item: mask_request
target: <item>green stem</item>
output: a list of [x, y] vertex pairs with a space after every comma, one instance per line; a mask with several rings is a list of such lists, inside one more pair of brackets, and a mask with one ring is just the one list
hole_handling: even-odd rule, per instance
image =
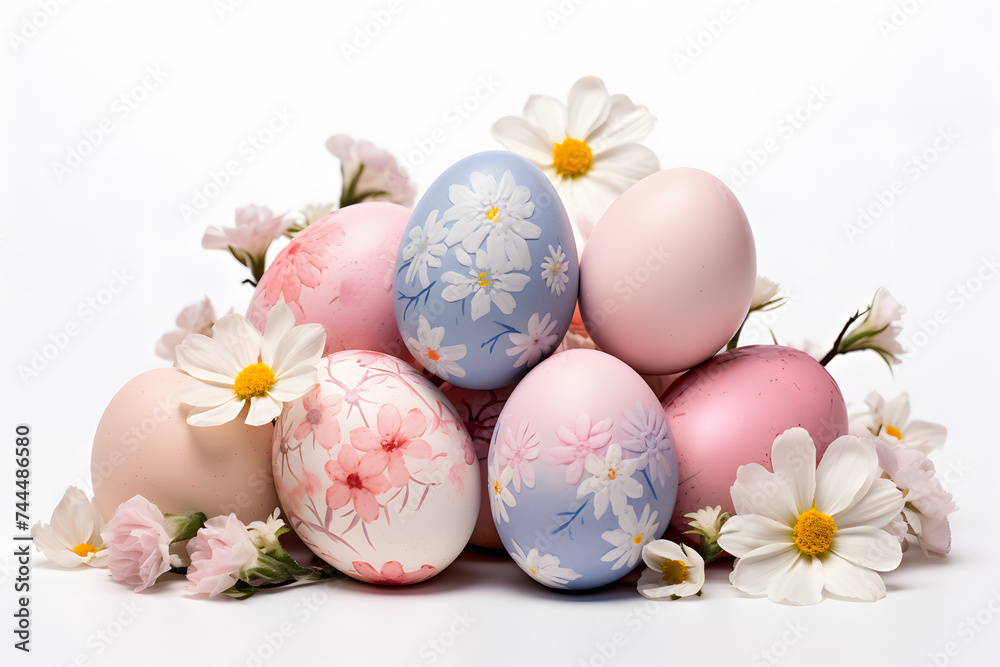
[[822, 366], [826, 366], [834, 357], [841, 353], [840, 346], [845, 335], [849, 327], [859, 318], [861, 314], [860, 312], [856, 312], [845, 324], [841, 331], [839, 333], [832, 347], [819, 362]]

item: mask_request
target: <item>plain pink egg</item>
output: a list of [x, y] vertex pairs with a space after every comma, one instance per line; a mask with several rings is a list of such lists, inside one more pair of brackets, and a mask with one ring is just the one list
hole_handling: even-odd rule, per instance
[[740, 326], [750, 306], [756, 277], [755, 242], [745, 214], [734, 194], [718, 178], [698, 169], [683, 168], [658, 171], [630, 187], [605, 212], [587, 243], [581, 259], [580, 310], [584, 324], [599, 348], [621, 359], [643, 375], [663, 375], [684, 371], [702, 362], [723, 348]]
[[661, 401], [674, 437], [678, 461], [679, 488], [672, 523], [677, 529], [688, 530], [687, 520], [683, 515], [705, 507], [722, 506], [724, 511], [733, 512], [730, 491], [740, 465], [758, 462], [770, 470], [770, 452], [775, 437], [791, 427], [804, 427], [813, 438], [819, 458], [832, 441], [848, 432], [848, 421], [845, 403], [839, 387], [824, 367], [804, 352], [783, 346], [746, 346], [724, 352], [690, 371], [672, 385]]
[[327, 334], [324, 355], [349, 349], [377, 351], [405, 359], [411, 357], [399, 336], [394, 313], [392, 285], [398, 247], [411, 210], [399, 205], [385, 202], [363, 202], [334, 212], [309, 226], [292, 240], [274, 259], [260, 280], [249, 307], [247, 317], [258, 329], [263, 330], [268, 312], [282, 294], [295, 315], [297, 325], [312, 322], [323, 325]]

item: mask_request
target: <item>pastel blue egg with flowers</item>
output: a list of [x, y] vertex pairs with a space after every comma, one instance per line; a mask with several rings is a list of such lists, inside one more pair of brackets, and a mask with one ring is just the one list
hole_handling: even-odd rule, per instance
[[402, 339], [419, 364], [445, 381], [469, 389], [492, 389], [512, 384], [554, 350], [569, 327], [576, 305], [579, 282], [578, 256], [568, 215], [554, 187], [540, 170], [524, 158], [506, 151], [488, 151], [469, 156], [450, 167], [431, 185], [415, 207], [400, 243], [393, 285], [395, 315]]

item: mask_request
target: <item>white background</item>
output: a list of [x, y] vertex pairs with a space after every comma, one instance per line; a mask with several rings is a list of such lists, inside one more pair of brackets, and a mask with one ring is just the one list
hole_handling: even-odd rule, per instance
[[[561, 595], [536, 586], [509, 561], [468, 554], [428, 584], [398, 591], [352, 583], [272, 592], [243, 603], [186, 599], [178, 579], [137, 596], [96, 570], [60, 571], [38, 555], [32, 573], [33, 653], [12, 650], [12, 548], [3, 547], [3, 653], [18, 664], [258, 664], [454, 664], [770, 664], [780, 654], [783, 664], [992, 664], [1000, 645], [997, 502], [998, 284], [991, 266], [998, 242], [998, 12], [994, 2], [883, 0], [840, 2], [471, 2], [239, 3], [228, 12], [220, 2], [14, 2], [0, 11], [2, 80], [0, 262], [3, 317], [2, 436], [13, 446], [15, 423], [32, 425], [32, 513], [45, 521], [68, 484], [87, 485], [91, 439], [106, 403], [129, 378], [160, 364], [153, 347], [182, 307], [209, 295], [220, 310], [244, 311], [250, 297], [243, 268], [223, 253], [199, 247], [205, 226], [231, 224], [235, 207], [257, 202], [278, 211], [337, 198], [340, 166], [322, 145], [334, 132], [369, 138], [413, 163], [420, 192], [449, 164], [473, 152], [497, 147], [488, 129], [501, 116], [519, 113], [528, 95], [539, 92], [562, 98], [581, 75], [593, 74], [652, 110], [659, 120], [647, 141], [665, 167], [694, 166], [716, 173], [735, 188], [755, 231], [759, 271], [780, 282], [792, 299], [770, 323], [781, 342], [829, 344], [843, 322], [883, 284], [907, 307], [904, 333], [913, 351], [893, 375], [872, 353], [838, 358], [829, 367], [853, 407], [871, 391], [911, 393], [914, 417], [947, 424], [949, 441], [934, 457], [962, 509], [953, 516], [953, 553], [931, 561], [912, 548], [898, 571], [885, 575], [889, 597], [872, 605], [833, 600], [802, 609], [741, 597], [727, 582], [727, 566], [711, 568], [703, 599], [646, 606], [630, 581], [590, 595]], [[242, 171], [188, 222], [180, 212], [229, 160], [239, 161]], [[36, 375], [23, 380], [17, 370], [71, 322], [80, 330]], [[112, 130], [61, 180], [54, 167], [106, 118]], [[239, 147], [273, 118], [276, 109], [294, 117], [252, 160]], [[857, 236], [848, 234], [860, 207], [870, 207], [895, 179], [902, 193]], [[0, 535], [13, 535], [13, 453], [0, 456], [8, 506]], [[117, 272], [128, 275], [127, 285], [92, 317], [81, 304], [102, 294]], [[120, 96], [144, 97], [125, 116]], [[133, 94], [151, 68], [163, 77]], [[427, 144], [437, 127], [445, 140]]]

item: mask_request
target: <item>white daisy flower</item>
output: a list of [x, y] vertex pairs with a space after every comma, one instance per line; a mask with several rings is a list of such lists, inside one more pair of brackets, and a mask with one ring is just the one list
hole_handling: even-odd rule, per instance
[[428, 267], [435, 268], [440, 267], [442, 263], [441, 258], [447, 253], [447, 247], [443, 242], [448, 233], [444, 226], [446, 221], [437, 219], [438, 210], [433, 210], [428, 217], [423, 227], [415, 226], [409, 232], [410, 243], [403, 248], [402, 257], [404, 261], [410, 261], [405, 277], [407, 283], [412, 284], [415, 277], [419, 275], [422, 288], [427, 288], [430, 283], [427, 271]]
[[514, 364], [515, 368], [525, 365], [530, 368], [539, 362], [543, 356], [547, 355], [555, 345], [559, 337], [557, 333], [551, 333], [557, 324], [556, 320], [551, 320], [551, 314], [547, 313], [540, 321], [539, 314], [535, 313], [529, 318], [527, 333], [512, 333], [508, 334], [513, 347], [507, 349], [505, 353], [509, 356], [520, 355]]
[[570, 568], [559, 566], [560, 561], [558, 557], [551, 554], [541, 555], [537, 548], [533, 548], [526, 554], [516, 541], [512, 541], [516, 552], [510, 555], [516, 563], [535, 580], [550, 587], [565, 588], [567, 583], [582, 576]]
[[526, 186], [517, 186], [510, 171], [506, 171], [498, 184], [495, 178], [474, 171], [470, 178], [472, 188], [457, 184], [450, 187], [449, 196], [454, 205], [445, 211], [444, 220], [456, 221], [447, 236], [446, 243], [450, 246], [460, 242], [469, 254], [481, 248], [483, 240], [487, 240], [487, 251], [492, 255], [506, 255], [515, 269], [524, 270], [531, 268], [530, 254], [526, 240], [539, 239], [541, 232], [540, 226], [526, 220], [534, 213], [534, 204], [529, 201], [531, 194]]
[[703, 559], [697, 551], [684, 544], [679, 545], [668, 540], [657, 540], [647, 544], [642, 551], [642, 556], [647, 568], [641, 575], [637, 586], [639, 593], [648, 598], [655, 599], [667, 597], [671, 599], [700, 595], [705, 579]]
[[543, 270], [541, 276], [545, 281], [551, 292], [559, 296], [564, 292], [569, 281], [568, 272], [569, 264], [560, 244], [555, 250], [550, 244], [548, 248], [550, 254], [545, 257], [541, 266]]
[[738, 558], [729, 579], [739, 590], [754, 596], [766, 595], [774, 602], [788, 601], [794, 604], [812, 604], [821, 601], [824, 590], [838, 596], [872, 602], [885, 596], [885, 586], [877, 572], [896, 569], [902, 557], [900, 542], [883, 529], [903, 510], [903, 496], [891, 479], [882, 478], [874, 445], [854, 436], [841, 436], [830, 445], [818, 466], [814, 464], [816, 453], [812, 439], [803, 428], [792, 428], [775, 438], [771, 458], [774, 474], [758, 464], [742, 465], [730, 493], [737, 513], [723, 525], [718, 543], [720, 547]]
[[461, 264], [470, 268], [467, 276], [451, 271], [442, 274], [442, 280], [450, 284], [442, 290], [441, 297], [450, 302], [460, 301], [472, 294], [471, 316], [474, 321], [488, 314], [493, 303], [505, 314], [510, 315], [517, 305], [511, 293], [522, 291], [531, 278], [525, 274], [514, 272], [513, 265], [503, 256], [480, 250], [476, 251], [475, 266], [471, 257], [460, 249], [456, 249], [456, 256]]
[[418, 321], [417, 340], [411, 337], [406, 340], [407, 348], [425, 368], [443, 380], [447, 380], [451, 377], [465, 377], [466, 371], [456, 362], [466, 356], [466, 347], [463, 343], [459, 345], [441, 346], [446, 332], [444, 327], [431, 328], [429, 321], [421, 314]]
[[636, 400], [636, 412], [624, 412], [626, 420], [622, 427], [630, 437], [621, 444], [623, 449], [637, 455], [636, 462], [636, 470], [647, 470], [651, 483], [655, 483], [662, 479], [664, 484], [671, 473], [670, 460], [675, 459], [669, 429], [662, 409], [655, 408], [648, 411]]
[[279, 415], [285, 402], [299, 398], [315, 386], [317, 379], [316, 364], [322, 356], [326, 335], [322, 325], [312, 323], [296, 326], [293, 314], [281, 296], [269, 312], [263, 336], [240, 314], [225, 315], [214, 325], [212, 338], [199, 334], [190, 334], [176, 349], [177, 366], [201, 382], [180, 388], [177, 395], [179, 400], [195, 408], [188, 413], [187, 422], [194, 426], [213, 426], [228, 422], [237, 417], [245, 404], [250, 403], [245, 423], [256, 426], [269, 422]]
[[595, 518], [601, 518], [610, 504], [614, 516], [620, 517], [628, 505], [628, 498], [640, 498], [643, 494], [642, 484], [632, 476], [636, 469], [636, 459], [622, 460], [622, 452], [620, 444], [612, 443], [608, 448], [605, 459], [592, 454], [587, 456], [584, 467], [591, 477], [585, 477], [577, 489], [577, 498], [580, 499], [589, 494], [593, 494]]
[[94, 567], [107, 567], [107, 552], [101, 533], [105, 525], [101, 514], [95, 502], [87, 497], [83, 491], [74, 486], [70, 486], [54, 510], [49, 524], [38, 522], [31, 529], [31, 534], [35, 547], [51, 561], [64, 568], [76, 567], [85, 564]]
[[659, 170], [658, 160], [651, 150], [636, 143], [648, 134], [655, 120], [646, 107], [634, 105], [625, 95], [609, 96], [605, 84], [599, 78], [588, 76], [577, 81], [570, 90], [567, 105], [549, 96], [535, 95], [528, 99], [522, 117], [509, 116], [500, 119], [492, 127], [493, 137], [508, 149], [525, 157], [541, 169], [553, 183], [568, 211], [576, 233], [578, 250], [582, 250], [591, 230], [614, 199], [634, 183]]
[[514, 471], [510, 466], [505, 466], [501, 472], [499, 465], [499, 460], [495, 457], [493, 462], [490, 466], [488, 475], [490, 494], [490, 502], [493, 518], [496, 524], [510, 522], [506, 507], [515, 507], [517, 501], [507, 487], [513, 477]]
[[645, 545], [654, 538], [660, 524], [656, 520], [659, 512], [651, 511], [651, 504], [646, 504], [642, 513], [641, 517], [637, 517], [634, 509], [630, 506], [626, 506], [626, 511], [619, 516], [619, 528], [615, 530], [602, 532], [602, 539], [612, 544], [614, 548], [609, 551], [600, 559], [604, 562], [615, 561], [612, 570], [626, 566], [631, 570], [638, 561]]
[[850, 434], [861, 437], [869, 433], [881, 437], [888, 446], [903, 446], [912, 447], [927, 454], [943, 445], [947, 435], [947, 430], [944, 426], [926, 421], [910, 420], [910, 404], [908, 394], [904, 393], [887, 402], [878, 392], [872, 392], [865, 401], [869, 408], [868, 413], [853, 415], [850, 422]]

